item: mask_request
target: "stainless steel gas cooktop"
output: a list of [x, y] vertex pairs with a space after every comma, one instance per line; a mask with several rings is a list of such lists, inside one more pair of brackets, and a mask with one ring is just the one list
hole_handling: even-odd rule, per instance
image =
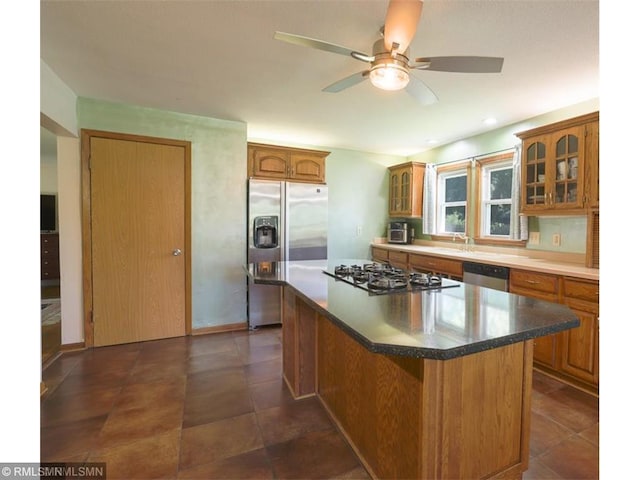
[[438, 274], [410, 272], [384, 264], [374, 262], [360, 265], [342, 265], [336, 266], [333, 272], [323, 270], [325, 274], [377, 295], [392, 293], [421, 291], [455, 287], [460, 286], [459, 282], [445, 278]]

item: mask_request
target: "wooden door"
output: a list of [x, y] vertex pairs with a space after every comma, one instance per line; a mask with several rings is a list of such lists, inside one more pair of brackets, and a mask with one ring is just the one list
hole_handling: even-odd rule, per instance
[[190, 321], [188, 317], [189, 249], [187, 222], [188, 196], [186, 185], [190, 149], [187, 142], [159, 143], [160, 139], [120, 136], [108, 139], [97, 135], [90, 138], [90, 236], [91, 310], [93, 347], [180, 336], [190, 331]]

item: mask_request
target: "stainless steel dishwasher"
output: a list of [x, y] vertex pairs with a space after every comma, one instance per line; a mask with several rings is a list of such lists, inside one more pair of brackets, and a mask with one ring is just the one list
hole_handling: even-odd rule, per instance
[[463, 262], [463, 282], [508, 292], [509, 268], [507, 267], [483, 264], [471, 262]]

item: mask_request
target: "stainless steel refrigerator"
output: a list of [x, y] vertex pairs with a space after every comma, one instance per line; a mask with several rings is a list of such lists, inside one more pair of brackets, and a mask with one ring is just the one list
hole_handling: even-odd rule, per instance
[[[328, 189], [327, 185], [250, 179], [248, 183], [248, 263], [253, 264], [253, 268], [260, 268], [262, 272], [277, 268], [275, 262], [298, 260], [327, 259], [327, 247]], [[266, 285], [257, 285], [250, 282], [248, 286], [248, 319], [250, 328], [265, 325], [281, 323], [281, 287]]]

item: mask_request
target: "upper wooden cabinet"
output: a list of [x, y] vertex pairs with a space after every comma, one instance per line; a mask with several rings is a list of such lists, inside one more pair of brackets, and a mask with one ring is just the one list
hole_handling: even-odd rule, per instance
[[585, 197], [586, 207], [591, 208], [599, 208], [599, 119], [589, 123], [586, 127], [588, 131], [586, 148], [588, 153], [587, 158], [587, 162], [585, 166]]
[[536, 214], [570, 214], [583, 213], [588, 209], [598, 205], [598, 153], [599, 111], [568, 120], [548, 125], [517, 134], [523, 141], [522, 156], [522, 213]]
[[394, 217], [418, 217], [422, 216], [422, 210], [425, 168], [425, 163], [408, 162], [400, 165], [389, 167], [389, 216]]
[[325, 183], [325, 160], [329, 152], [251, 143], [248, 143], [248, 177], [278, 180], [284, 180], [313, 183]]

